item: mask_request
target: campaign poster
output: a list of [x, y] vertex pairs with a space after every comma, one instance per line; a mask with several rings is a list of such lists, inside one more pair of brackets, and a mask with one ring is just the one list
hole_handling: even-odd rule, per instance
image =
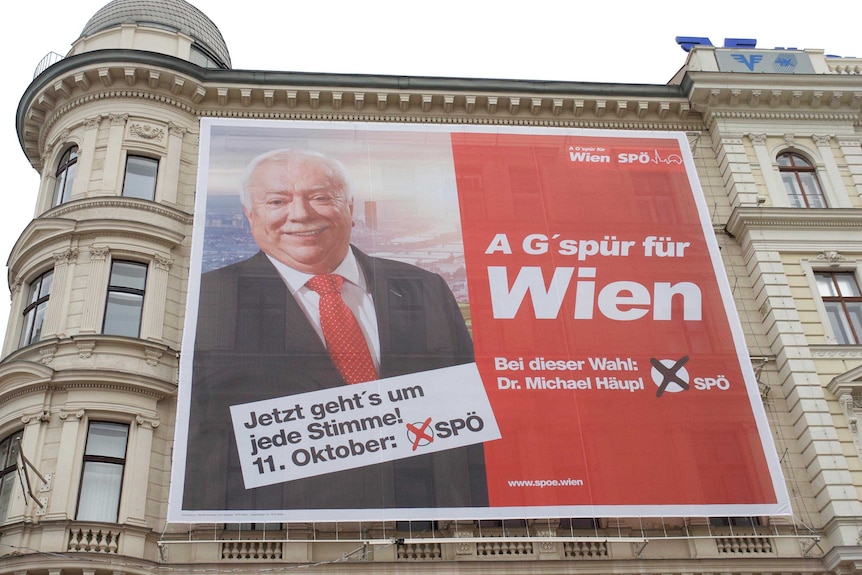
[[535, 128], [202, 119], [194, 233], [182, 357], [169, 519], [184, 522], [254, 522], [658, 516], [738, 516], [790, 514], [789, 501], [719, 252], [685, 135], [676, 133]]

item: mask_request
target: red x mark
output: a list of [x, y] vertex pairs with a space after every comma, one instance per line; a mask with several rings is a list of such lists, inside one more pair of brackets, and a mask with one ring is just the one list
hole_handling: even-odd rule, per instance
[[434, 438], [432, 434], [429, 434], [425, 431], [430, 425], [433, 418], [429, 417], [418, 427], [410, 423], [406, 424], [408, 431], [413, 433], [415, 437], [413, 441], [412, 451], [416, 451], [420, 443], [423, 439], [427, 439], [429, 443], [433, 442]]

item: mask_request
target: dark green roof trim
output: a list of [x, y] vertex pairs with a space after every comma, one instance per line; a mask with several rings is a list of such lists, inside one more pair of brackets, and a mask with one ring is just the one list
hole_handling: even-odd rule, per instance
[[203, 84], [270, 86], [317, 86], [323, 88], [353, 88], [359, 90], [423, 90], [465, 92], [488, 92], [534, 94], [538, 96], [571, 95], [590, 97], [683, 99], [686, 95], [679, 85], [624, 84], [554, 81], [453, 78], [438, 77], [264, 71], [202, 68], [185, 60], [158, 53], [135, 50], [112, 49], [92, 51], [68, 57], [49, 67], [28, 86], [19, 104], [16, 116], [16, 129], [23, 150], [22, 128], [24, 123], [24, 114], [40, 90], [55, 83], [58, 78], [82, 67], [111, 64], [136, 64], [167, 68], [192, 78]]

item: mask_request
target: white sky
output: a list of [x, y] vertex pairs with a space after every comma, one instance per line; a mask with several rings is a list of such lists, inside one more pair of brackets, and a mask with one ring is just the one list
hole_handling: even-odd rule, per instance
[[[435, 0], [431, 2], [329, 0], [324, 2], [244, 0], [195, 0], [191, 2], [213, 20], [226, 40], [235, 69], [499, 78], [654, 84], [665, 84], [685, 62], [686, 54], [674, 42], [676, 36], [706, 36], [719, 46], [726, 37], [758, 39], [758, 48], [788, 47], [824, 49], [827, 54], [862, 57], [859, 27], [862, 5], [858, 0], [835, 0], [822, 10], [812, 4], [794, 9], [789, 2], [754, 2], [746, 0], [715, 2], [538, 0], [508, 3], [483, 0]], [[0, 98], [0, 135], [7, 200], [0, 211], [0, 256], [5, 260], [22, 230], [32, 218], [39, 179], [20, 149], [14, 124], [17, 105], [41, 58], [51, 51], [66, 54], [89, 19], [107, 0], [44, 0], [38, 3], [14, 2], [4, 10], [7, 29], [0, 38], [6, 76]], [[9, 300], [7, 283], [0, 280], [0, 325], [5, 329]]]

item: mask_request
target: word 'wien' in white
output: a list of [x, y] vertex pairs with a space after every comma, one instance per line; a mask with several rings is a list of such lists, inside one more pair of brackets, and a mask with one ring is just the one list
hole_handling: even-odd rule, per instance
[[[607, 319], [619, 321], [632, 321], [642, 318], [652, 310], [652, 320], [670, 321], [673, 314], [673, 297], [682, 297], [683, 321], [700, 321], [702, 317], [702, 296], [700, 288], [692, 282], [653, 282], [652, 289], [636, 281], [615, 281], [601, 287], [597, 295], [596, 268], [590, 267], [577, 268], [579, 278], [574, 289], [574, 319], [583, 320], [593, 319], [595, 308]], [[514, 282], [509, 283], [508, 270], [505, 266], [488, 266], [488, 271], [493, 315], [494, 319], [514, 319], [529, 293], [536, 319], [555, 319], [559, 316], [561, 306], [569, 290], [576, 267], [556, 267], [549, 286], [540, 267], [528, 266], [520, 268]]]

